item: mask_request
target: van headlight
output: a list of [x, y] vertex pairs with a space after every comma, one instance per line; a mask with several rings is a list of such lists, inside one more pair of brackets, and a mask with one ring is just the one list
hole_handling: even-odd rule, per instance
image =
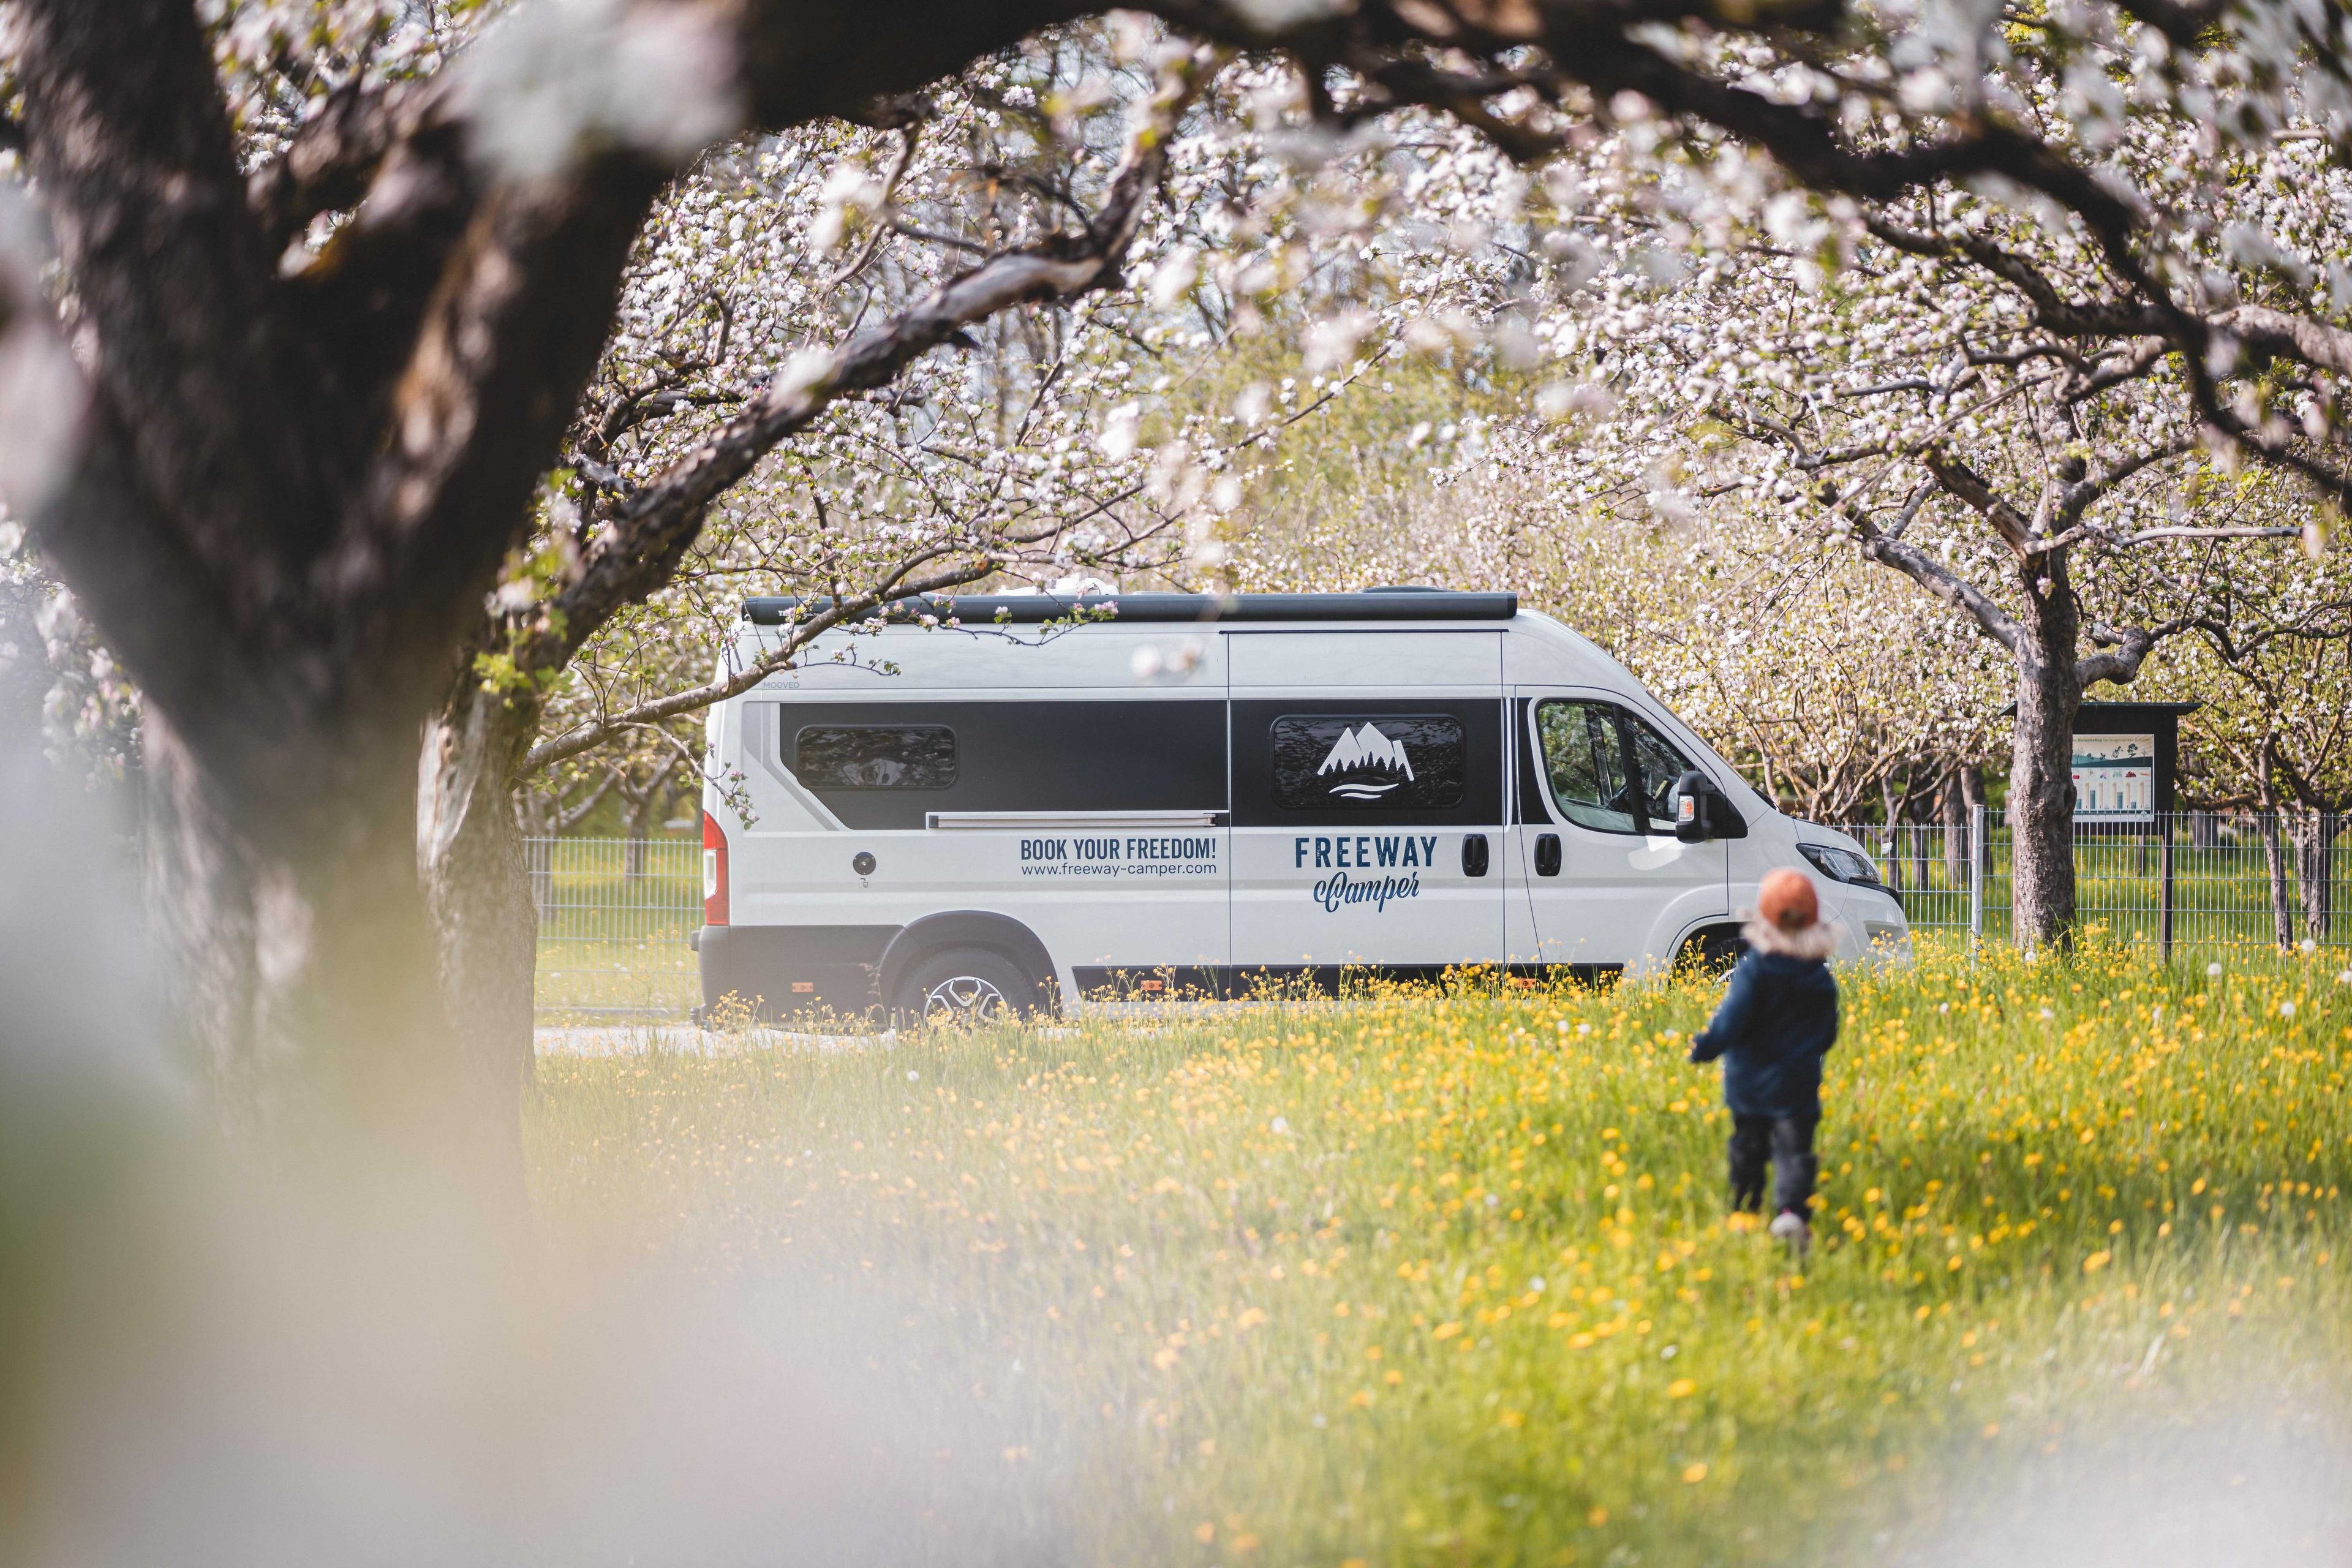
[[1795, 847], [1817, 871], [1834, 881], [1878, 889], [1884, 889], [1875, 866], [1864, 856], [1840, 847], [1801, 842]]

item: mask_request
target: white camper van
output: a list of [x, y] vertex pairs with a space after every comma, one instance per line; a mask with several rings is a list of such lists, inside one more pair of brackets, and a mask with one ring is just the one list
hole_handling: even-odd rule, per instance
[[[1852, 838], [1784, 817], [1596, 646], [1507, 595], [1389, 590], [1312, 595], [964, 597], [895, 605], [878, 630], [826, 633], [796, 665], [711, 710], [705, 808], [706, 923], [696, 938], [706, 1010], [730, 996], [764, 1015], [1025, 1011], [1155, 996], [1246, 994], [1268, 982], [1329, 986], [1345, 972], [1429, 976], [1462, 964], [1591, 979], [1658, 971], [1685, 958], [1727, 962], [1760, 876], [1782, 865], [1811, 874], [1852, 958], [1908, 946], [1905, 912]], [[795, 602], [751, 600], [738, 658], [774, 647]]]

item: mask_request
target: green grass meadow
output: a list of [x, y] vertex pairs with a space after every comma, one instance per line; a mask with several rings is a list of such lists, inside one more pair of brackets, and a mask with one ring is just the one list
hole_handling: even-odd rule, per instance
[[[2094, 943], [2065, 962], [1932, 948], [1914, 968], [1845, 976], [1845, 1033], [1830, 1066], [1816, 1251], [1805, 1265], [1724, 1210], [1717, 1079], [1683, 1058], [1717, 992], [1702, 980], [1606, 992], [1395, 994], [877, 1040], [868, 1049], [545, 1059], [530, 1132], [536, 1189], [551, 1236], [696, 1271], [789, 1279], [906, 1349], [897, 1377], [932, 1389], [961, 1436], [936, 1462], [992, 1510], [1034, 1510], [1074, 1562], [1096, 1563], [1678, 1563], [1947, 1561], [1954, 1541], [1989, 1540], [2027, 1503], [2142, 1487], [2179, 1495], [2181, 1454], [2293, 1454], [2321, 1528], [2352, 1529], [2345, 1422], [2352, 1370], [2352, 1239], [2343, 1192], [2352, 1154], [2352, 993], [2334, 961], [2251, 952], [2212, 973]], [[2231, 1478], [2199, 1461], [2189, 1484], [2253, 1497], [2277, 1475]]]

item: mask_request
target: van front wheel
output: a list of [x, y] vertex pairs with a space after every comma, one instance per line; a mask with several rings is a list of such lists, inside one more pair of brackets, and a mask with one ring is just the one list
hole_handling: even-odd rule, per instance
[[1039, 986], [1017, 964], [999, 954], [981, 948], [949, 949], [925, 957], [910, 968], [893, 1004], [902, 1016], [929, 1024], [983, 1024], [1024, 1018], [1035, 1009]]

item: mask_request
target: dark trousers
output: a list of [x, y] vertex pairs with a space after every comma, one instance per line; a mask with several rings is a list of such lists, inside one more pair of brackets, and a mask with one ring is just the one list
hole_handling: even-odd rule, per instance
[[1815, 1110], [1777, 1116], [1734, 1113], [1728, 1149], [1729, 1176], [1734, 1207], [1753, 1212], [1760, 1206], [1764, 1193], [1767, 1160], [1775, 1170], [1775, 1210], [1807, 1215], [1817, 1179], [1817, 1160], [1811, 1150], [1820, 1113]]

